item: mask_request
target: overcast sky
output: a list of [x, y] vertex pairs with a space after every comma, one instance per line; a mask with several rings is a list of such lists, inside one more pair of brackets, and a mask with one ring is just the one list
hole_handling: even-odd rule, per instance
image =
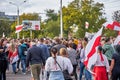
[[[17, 14], [17, 11], [16, 6], [15, 6], [11, 4], [8, 3], [11, 2], [12, 2], [19, 6], [20, 10], [20, 14], [24, 13], [33, 12], [31, 13], [35, 12], [40, 13], [45, 13], [44, 10], [49, 9], [53, 9], [57, 12], [60, 8], [60, 0], [27, 0], [27, 2], [25, 3], [22, 2], [25, 0], [0, 0], [0, 12], [5, 12], [6, 14], [15, 15]], [[120, 10], [120, 0], [95, 0], [96, 2], [100, 2], [104, 3], [105, 7], [106, 16], [110, 22], [113, 11]], [[65, 6], [71, 2], [72, 1], [74, 0], [63, 0], [63, 5]], [[40, 14], [44, 20], [45, 15], [44, 14]]]

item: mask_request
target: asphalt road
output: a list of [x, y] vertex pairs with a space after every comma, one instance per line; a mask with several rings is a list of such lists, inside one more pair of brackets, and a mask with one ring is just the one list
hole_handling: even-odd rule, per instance
[[20, 70], [18, 73], [14, 74], [10, 71], [6, 73], [6, 78], [7, 76], [6, 80], [31, 80], [31, 76], [30, 72], [26, 73], [27, 74], [22, 74], [22, 72]]
[[[21, 74], [23, 73], [20, 71], [18, 73], [14, 74], [12, 71], [11, 65], [10, 64], [9, 71], [6, 72], [6, 80], [31, 80], [31, 75], [30, 71], [25, 74]], [[41, 78], [40, 80], [45, 80], [43, 79], [42, 79], [42, 75], [40, 75], [40, 79]], [[74, 77], [73, 78], [74, 80]], [[84, 79], [83, 78], [83, 80], [84, 80]]]

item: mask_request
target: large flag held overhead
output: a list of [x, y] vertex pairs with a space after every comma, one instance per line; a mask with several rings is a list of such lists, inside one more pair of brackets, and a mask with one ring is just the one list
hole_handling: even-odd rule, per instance
[[93, 36], [93, 37], [88, 43], [86, 46], [85, 53], [86, 58], [84, 62], [85, 65], [89, 71], [90, 71], [90, 70], [93, 64], [94, 65], [95, 64], [97, 57], [96, 50], [97, 52], [96, 48], [100, 45], [100, 41], [102, 33], [103, 27]]
[[17, 28], [16, 29], [15, 33], [20, 33], [18, 32], [22, 31], [23, 25], [19, 25], [15, 27]]
[[111, 24], [107, 24], [106, 28], [113, 30], [120, 31], [120, 23], [116, 21], [115, 21]]

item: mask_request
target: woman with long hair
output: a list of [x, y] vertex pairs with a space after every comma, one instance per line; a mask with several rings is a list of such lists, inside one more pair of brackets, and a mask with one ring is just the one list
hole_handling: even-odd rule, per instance
[[51, 57], [48, 58], [45, 65], [45, 72], [46, 70], [49, 74], [49, 79], [47, 80], [64, 80], [64, 78], [61, 68], [63, 69], [63, 64], [64, 66], [63, 61], [63, 57], [59, 56], [58, 57], [58, 53], [57, 48], [53, 47], [51, 50]]
[[63, 65], [64, 63], [63, 67], [63, 71], [67, 70], [67, 74], [68, 73], [66, 76], [64, 75], [65, 80], [72, 80], [71, 76], [70, 76], [73, 72], [73, 67], [71, 62], [69, 58], [68, 57], [68, 53], [67, 49], [63, 48], [60, 49], [60, 54], [63, 58]]

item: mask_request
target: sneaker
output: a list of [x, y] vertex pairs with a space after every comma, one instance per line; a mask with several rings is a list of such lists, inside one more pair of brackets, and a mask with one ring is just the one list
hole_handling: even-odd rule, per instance
[[25, 75], [27, 73], [22, 73]]
[[17, 72], [20, 71], [19, 67], [18, 69], [17, 67]]

